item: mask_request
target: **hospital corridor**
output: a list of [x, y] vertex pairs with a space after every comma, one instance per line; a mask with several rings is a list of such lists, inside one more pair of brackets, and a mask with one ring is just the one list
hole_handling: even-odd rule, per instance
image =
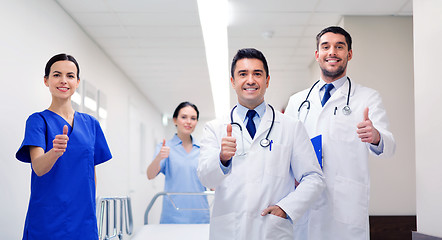
[[442, 36], [442, 1], [436, 0], [273, 0], [0, 0], [1, 126], [0, 143], [0, 240], [96, 239], [169, 240], [266, 239], [335, 240], [405, 240], [442, 239], [442, 175], [439, 170], [442, 166], [438, 151], [442, 142], [439, 124], [442, 113], [437, 106], [442, 100], [442, 82], [437, 70], [442, 64], [438, 41]]

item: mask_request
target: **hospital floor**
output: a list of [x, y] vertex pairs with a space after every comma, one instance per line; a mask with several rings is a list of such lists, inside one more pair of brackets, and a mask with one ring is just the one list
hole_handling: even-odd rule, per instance
[[370, 226], [370, 240], [412, 240], [412, 231], [416, 231], [416, 216], [369, 216]]

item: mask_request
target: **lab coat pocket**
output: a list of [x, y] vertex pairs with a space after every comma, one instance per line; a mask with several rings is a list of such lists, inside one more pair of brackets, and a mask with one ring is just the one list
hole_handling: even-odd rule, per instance
[[293, 240], [293, 226], [290, 221], [290, 220], [276, 216], [271, 214], [267, 214], [269, 215], [263, 216], [266, 218], [265, 231], [264, 230], [265, 238], [263, 239], [274, 240]]
[[334, 189], [334, 210], [334, 216], [336, 220], [345, 224], [353, 225], [360, 228], [365, 228], [368, 223], [368, 213], [369, 189], [367, 185], [357, 182], [351, 179], [345, 178], [337, 175], [335, 182]]
[[231, 213], [214, 217], [212, 217], [210, 224], [210, 239], [213, 240], [227, 240], [236, 239], [238, 225], [236, 220], [236, 216], [235, 211]]
[[334, 116], [333, 120], [331, 121], [330, 122], [330, 138], [334, 140], [337, 140], [346, 142], [350, 142], [354, 141], [357, 137], [357, 129], [358, 119], [355, 118], [355, 113], [348, 115], [341, 114]]
[[288, 156], [290, 153], [287, 146], [282, 144], [272, 144], [271, 149], [270, 146], [264, 149], [264, 155], [263, 153], [265, 164], [265, 173], [273, 176], [284, 177], [288, 176], [290, 169], [290, 160]]

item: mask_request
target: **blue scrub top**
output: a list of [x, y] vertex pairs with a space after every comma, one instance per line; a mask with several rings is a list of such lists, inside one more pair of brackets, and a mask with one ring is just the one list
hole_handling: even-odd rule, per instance
[[[193, 139], [193, 147], [190, 153], [185, 150], [179, 137], [175, 134], [173, 138], [166, 142], [166, 146], [170, 147], [169, 157], [161, 160], [160, 164], [161, 168], [160, 172], [165, 175], [165, 183], [164, 192], [201, 192], [205, 191], [205, 187], [199, 181], [196, 170], [198, 166], [198, 160], [200, 151], [200, 147]], [[206, 196], [177, 195], [173, 196], [164, 196], [162, 213], [160, 223], [165, 224], [175, 223], [184, 224], [207, 224], [210, 220], [210, 213], [207, 198]], [[161, 142], [157, 147], [154, 157], [158, 154], [162, 146]]]
[[43, 239], [47, 240], [54, 239], [85, 239], [98, 240], [96, 213], [94, 172], [94, 166], [112, 158], [108, 145], [98, 121], [92, 116], [82, 113], [75, 112], [74, 117], [73, 128], [64, 118], [49, 110], [32, 114], [27, 120], [24, 140], [16, 154], [16, 158], [22, 162], [31, 163], [29, 146], [39, 146], [46, 152], [53, 148], [52, 142], [56, 135], [62, 134], [63, 126], [67, 124], [69, 140], [66, 151], [56, 162], [49, 172], [39, 178], [32, 169], [31, 184], [31, 195], [24, 228], [23, 239]]

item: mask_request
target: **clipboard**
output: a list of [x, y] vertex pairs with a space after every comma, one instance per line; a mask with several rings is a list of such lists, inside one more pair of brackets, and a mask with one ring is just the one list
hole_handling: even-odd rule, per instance
[[315, 153], [318, 160], [318, 162], [322, 170], [323, 165], [322, 158], [322, 135], [318, 135], [318, 136], [312, 138], [311, 141], [314, 148]]

